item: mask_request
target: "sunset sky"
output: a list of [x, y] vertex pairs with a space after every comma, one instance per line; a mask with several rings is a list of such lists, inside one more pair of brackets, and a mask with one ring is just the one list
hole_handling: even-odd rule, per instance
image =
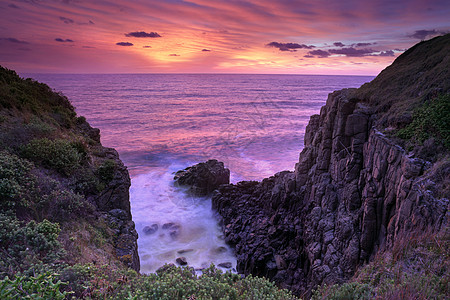
[[271, 0], [249, 1], [179, 0], [159, 1], [139, 0], [135, 1], [117, 0], [1, 0], [0, 5], [0, 65], [22, 72], [33, 73], [246, 73], [333, 74], [376, 75], [406, 49], [418, 42], [450, 31], [450, 0], [357, 1]]

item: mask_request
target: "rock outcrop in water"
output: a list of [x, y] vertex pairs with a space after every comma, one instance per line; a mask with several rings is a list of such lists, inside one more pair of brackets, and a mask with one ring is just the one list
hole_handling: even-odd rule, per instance
[[198, 164], [179, 171], [174, 175], [175, 185], [188, 187], [187, 192], [195, 196], [206, 196], [210, 194], [222, 184], [229, 184], [230, 180], [230, 173], [229, 169], [225, 168], [223, 162], [219, 162], [216, 160], [208, 160], [207, 162]]
[[[312, 116], [305, 132], [305, 146], [295, 167], [295, 172], [281, 172], [260, 182], [241, 182], [235, 185], [221, 185], [213, 195], [213, 206], [223, 218], [223, 227], [226, 241], [234, 246], [238, 261], [237, 269], [240, 273], [266, 276], [280, 285], [301, 294], [309, 294], [312, 288], [323, 283], [332, 284], [346, 281], [353, 275], [358, 267], [372, 258], [377, 252], [390, 249], [397, 238], [429, 231], [437, 231], [448, 225], [449, 199], [429, 191], [434, 184], [429, 175], [432, 164], [417, 157], [413, 157], [381, 132], [381, 124], [393, 125], [399, 116], [389, 116], [391, 104], [373, 100], [367, 101], [359, 96], [371, 88], [370, 84], [361, 90], [346, 89], [330, 94], [319, 115]], [[374, 83], [383, 82], [383, 76], [391, 76], [398, 67], [397, 82], [412, 75], [402, 73], [404, 62], [415, 62], [429, 74], [436, 70], [443, 70], [444, 77], [422, 86], [415, 85], [414, 94], [404, 94], [405, 103], [438, 88], [444, 93], [448, 93], [448, 82], [450, 34], [415, 46], [404, 54], [389, 68], [381, 73]], [[395, 88], [387, 87], [388, 92], [384, 97], [389, 99], [389, 92], [395, 93]], [[432, 52], [422, 58], [424, 51]], [[431, 56], [436, 63], [430, 63]]]

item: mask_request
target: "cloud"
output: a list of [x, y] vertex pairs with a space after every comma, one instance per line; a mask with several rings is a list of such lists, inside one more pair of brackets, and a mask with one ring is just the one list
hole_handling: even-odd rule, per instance
[[126, 37], [130, 37], [147, 38], [157, 38], [162, 36], [157, 33], [158, 32], [153, 32], [147, 33], [143, 31], [139, 31], [141, 32], [132, 32], [125, 34]]
[[82, 46], [82, 48], [91, 49], [93, 49], [97, 47], [89, 46]]
[[352, 47], [348, 47], [350, 48], [335, 49], [331, 49], [330, 48], [329, 53], [334, 54], [339, 54], [344, 55], [348, 57], [360, 57], [368, 55], [376, 51], [373, 51], [375, 50], [365, 48], [363, 49], [356, 49]]
[[202, 52], [210, 52], [212, 50], [206, 49], [202, 49]]
[[355, 43], [357, 44], [352, 44], [352, 46], [361, 47], [366, 47], [374, 44], [376, 43]]
[[59, 19], [65, 23], [66, 24], [70, 24], [74, 23], [74, 20], [72, 19], [60, 16]]
[[146, 45], [144, 46], [142, 47], [144, 48], [152, 48], [152, 46]]
[[174, 57], [179, 56], [181, 55], [175, 54], [171, 54], [168, 56], [173, 56]]
[[392, 50], [389, 50], [385, 51], [381, 51], [380, 55], [379, 53], [378, 56], [386, 57], [395, 56], [394, 51]]
[[0, 38], [0, 41], [5, 41], [18, 44], [29, 44], [29, 42], [19, 40], [15, 38]]
[[18, 9], [20, 8], [14, 4], [9, 4], [8, 7]]
[[265, 46], [277, 48], [281, 51], [289, 51], [293, 52], [298, 50], [296, 49], [311, 49], [316, 47], [312, 45], [299, 44], [297, 43], [286, 43], [272, 42], [268, 44]]
[[307, 54], [309, 55], [305, 55], [302, 57], [309, 58], [315, 58], [313, 57], [315, 56], [311, 55]]
[[338, 47], [344, 47], [345, 45], [341, 42], [336, 42], [332, 44], [335, 46]]
[[409, 37], [422, 40], [426, 39], [427, 37], [431, 37], [439, 35], [448, 33], [449, 32], [438, 31], [434, 29], [432, 30], [416, 30], [414, 34], [407, 36]]
[[318, 49], [319, 50], [313, 50], [308, 52], [309, 55], [313, 56], [317, 56], [321, 58], [325, 58], [331, 55], [328, 51], [326, 51]]
[[73, 40], [69, 39], [55, 38], [55, 41], [60, 42], [71, 42], [69, 43], [75, 42]]
[[117, 42], [116, 45], [123, 46], [133, 46], [133, 43], [127, 42]]

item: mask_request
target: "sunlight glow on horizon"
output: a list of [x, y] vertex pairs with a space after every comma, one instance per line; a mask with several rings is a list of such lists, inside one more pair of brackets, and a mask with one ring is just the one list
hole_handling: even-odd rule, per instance
[[406, 49], [420, 41], [449, 31], [450, 4], [446, 1], [432, 0], [425, 3], [419, 0], [391, 2], [387, 1], [376, 1], [369, 3], [350, 0], [344, 1], [280, 1], [258, 0], [244, 1], [176, 0], [168, 2], [139, 0], [135, 1], [107, 0], [99, 2], [51, 1], [28, 2], [9, 0], [0, 4], [0, 65], [25, 73], [208, 73], [376, 75]]

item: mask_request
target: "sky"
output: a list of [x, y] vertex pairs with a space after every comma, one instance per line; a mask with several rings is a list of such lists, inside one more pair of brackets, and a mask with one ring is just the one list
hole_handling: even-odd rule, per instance
[[151, 0], [91, 0], [0, 0], [0, 65], [24, 73], [243, 73], [290, 74], [376, 75], [406, 49], [421, 41], [450, 32], [450, 0], [394, 0], [386, 1], [342, 0], [338, 1], [328, 0], [254, 0], [250, 1], [178, 0], [159, 1]]

